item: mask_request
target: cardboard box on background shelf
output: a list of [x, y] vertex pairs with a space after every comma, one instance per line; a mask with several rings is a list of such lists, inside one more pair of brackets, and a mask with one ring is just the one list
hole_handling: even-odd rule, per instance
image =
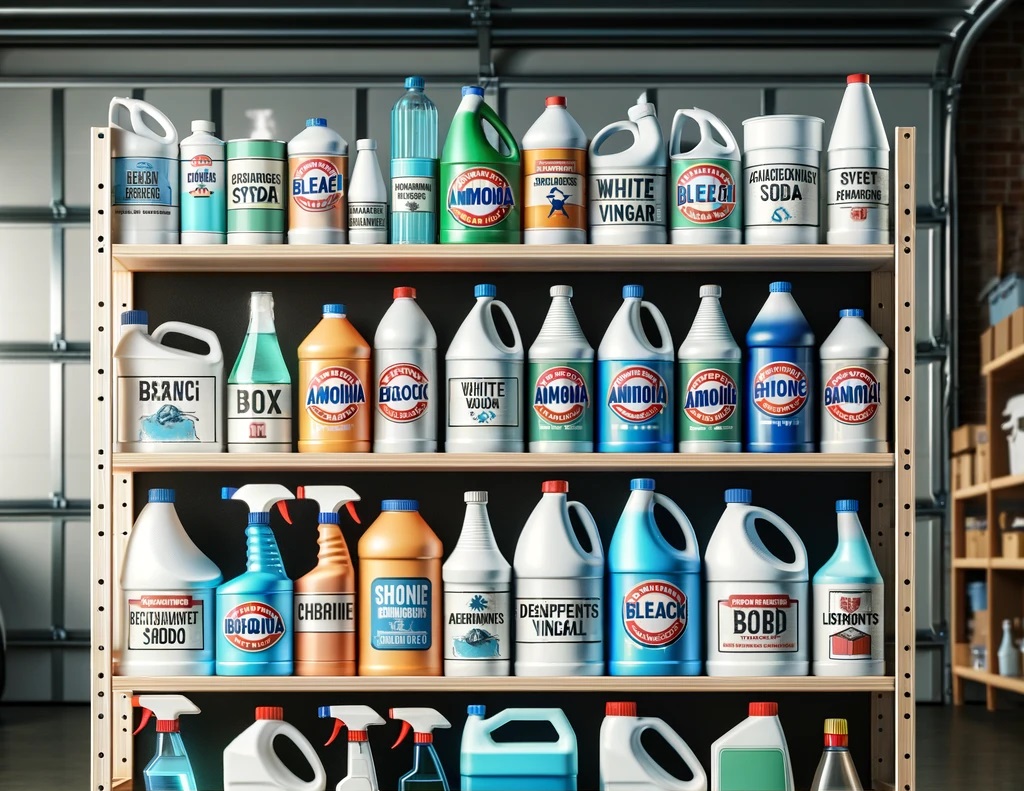
[[969, 645], [987, 645], [988, 633], [988, 610], [973, 612], [968, 622]]
[[1009, 352], [1011, 348], [1011, 339], [1012, 335], [1011, 328], [1011, 319], [1007, 318], [1002, 320], [992, 328], [994, 330], [993, 343], [993, 352], [994, 358], [998, 358], [1003, 355]]
[[973, 485], [974, 469], [974, 453], [962, 453], [951, 458], [951, 466], [952, 488], [954, 492], [962, 490]]
[[979, 436], [984, 436], [983, 442], [987, 442], [987, 430], [985, 424], [964, 424], [953, 430], [950, 436], [950, 453], [955, 456], [961, 453], [969, 452], [975, 448], [979, 441]]
[[987, 558], [989, 554], [988, 530], [965, 530], [965, 557], [970, 558]]
[[980, 337], [980, 354], [982, 368], [993, 360], [994, 330], [990, 328], [982, 333]]
[[[979, 441], [973, 456], [973, 483], [976, 484], [986, 483], [989, 479], [989, 445], [987, 441], [983, 442]], [[987, 431], [979, 433], [979, 438], [983, 437], [987, 440]]]
[[1024, 306], [1015, 310], [1011, 317], [1011, 349], [1016, 349], [1024, 345]]
[[1010, 559], [1020, 559], [1024, 558], [1024, 530], [1010, 530], [1002, 533], [1002, 557]]

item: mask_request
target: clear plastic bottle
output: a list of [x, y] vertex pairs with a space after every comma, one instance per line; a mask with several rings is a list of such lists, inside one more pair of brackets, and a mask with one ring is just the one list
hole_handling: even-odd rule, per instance
[[418, 76], [410, 76], [405, 81], [406, 93], [395, 103], [391, 116], [391, 222], [390, 239], [392, 244], [431, 244], [437, 242], [438, 171], [437, 146], [437, 108], [424, 92], [425, 80]]

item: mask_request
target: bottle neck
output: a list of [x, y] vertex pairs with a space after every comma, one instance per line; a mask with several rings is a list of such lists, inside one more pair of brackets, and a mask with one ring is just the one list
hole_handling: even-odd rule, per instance
[[275, 328], [273, 312], [273, 300], [271, 294], [267, 292], [259, 292], [252, 294], [250, 301], [250, 317], [248, 329], [248, 333], [255, 334], [275, 333]]
[[467, 503], [463, 525], [456, 549], [467, 551], [490, 551], [498, 549], [493, 535], [486, 504], [482, 503]]
[[276, 575], [285, 578], [287, 577], [276, 540], [272, 530], [269, 525], [261, 524], [251, 524], [246, 528], [247, 544], [247, 570], [251, 572], [262, 572]]
[[840, 542], [858, 542], [866, 540], [858, 515], [854, 512], [841, 512], [837, 514], [838, 536]]
[[350, 555], [340, 527], [337, 523], [320, 523], [318, 527], [319, 536], [318, 541], [319, 550], [318, 555], [319, 565], [340, 565], [351, 564]]
[[157, 732], [156, 755], [162, 757], [187, 757], [183, 742], [179, 732]]

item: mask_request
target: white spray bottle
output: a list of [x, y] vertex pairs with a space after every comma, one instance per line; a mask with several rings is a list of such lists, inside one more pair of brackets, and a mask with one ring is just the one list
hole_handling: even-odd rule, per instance
[[333, 718], [335, 722], [332, 734], [325, 746], [333, 744], [343, 726], [348, 728], [348, 774], [336, 787], [337, 791], [379, 791], [379, 787], [371, 750], [368, 740], [367, 728], [372, 725], [382, 725], [386, 722], [371, 707], [361, 705], [351, 706], [321, 706], [318, 713], [320, 718]]
[[200, 713], [200, 709], [187, 698], [181, 695], [144, 695], [132, 697], [132, 706], [144, 709], [141, 721], [133, 736], [138, 735], [145, 727], [152, 715], [156, 716], [157, 743], [154, 756], [145, 768], [143, 774], [146, 791], [152, 791], [172, 787], [182, 791], [196, 791], [198, 786], [186, 751], [179, 732], [179, 716]]
[[400, 778], [398, 791], [413, 791], [428, 788], [438, 791], [449, 791], [450, 787], [446, 778], [442, 764], [433, 745], [433, 729], [438, 728], [451, 728], [449, 721], [433, 708], [392, 708], [389, 713], [390, 719], [403, 721], [402, 730], [392, 749], [397, 748], [404, 740], [410, 731], [414, 731], [414, 764], [412, 769]]
[[349, 184], [348, 226], [350, 244], [386, 244], [388, 240], [387, 218], [388, 198], [387, 192], [377, 157], [377, 141], [373, 139], [360, 139], [355, 142], [357, 152]]

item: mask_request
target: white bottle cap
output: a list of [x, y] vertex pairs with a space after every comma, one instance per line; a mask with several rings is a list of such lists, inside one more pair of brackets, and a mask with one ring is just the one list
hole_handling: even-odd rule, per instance
[[356, 150], [377, 150], [377, 141], [374, 139], [358, 139], [356, 142]]
[[465, 503], [477, 503], [488, 504], [488, 491], [468, 491], [464, 493], [464, 499]]
[[571, 298], [573, 295], [573, 287], [566, 285], [555, 285], [550, 288], [549, 295], [552, 297], [567, 297]]
[[700, 288], [699, 294], [701, 298], [710, 297], [720, 298], [722, 294], [722, 290], [720, 286], [716, 285], [702, 285]]
[[205, 120], [194, 120], [191, 124], [191, 132], [206, 132], [211, 134], [215, 132], [215, 126], [214, 122]]

